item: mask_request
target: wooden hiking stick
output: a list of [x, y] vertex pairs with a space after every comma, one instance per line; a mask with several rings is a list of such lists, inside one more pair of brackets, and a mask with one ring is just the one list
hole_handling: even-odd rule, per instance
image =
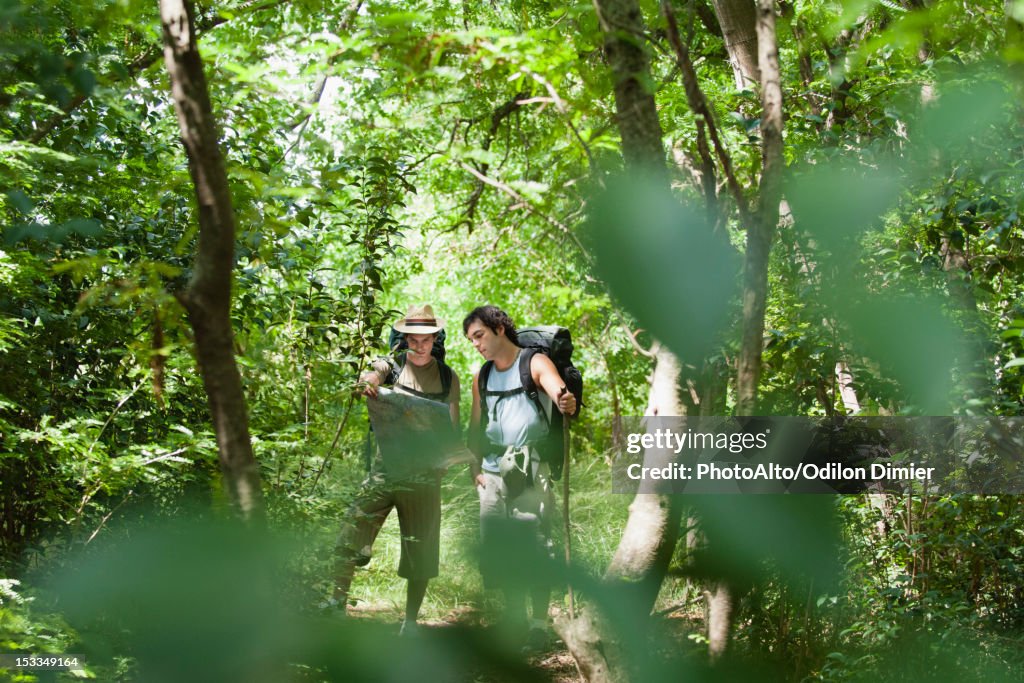
[[567, 573], [571, 571], [571, 541], [570, 518], [569, 486], [570, 464], [570, 433], [571, 417], [563, 416], [564, 421], [563, 436], [563, 442], [564, 458], [562, 475], [563, 479], [563, 509], [564, 531], [565, 561], [566, 565], [569, 606], [569, 613], [570, 619], [575, 619], [575, 604], [573, 587]]

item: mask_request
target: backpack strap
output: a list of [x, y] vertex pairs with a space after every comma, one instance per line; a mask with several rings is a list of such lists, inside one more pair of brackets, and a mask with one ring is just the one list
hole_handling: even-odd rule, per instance
[[404, 353], [384, 357], [390, 368], [388, 375], [385, 378], [383, 384], [390, 386], [394, 386], [398, 383], [398, 379], [406, 363], [406, 357]]
[[442, 389], [446, 402], [450, 394], [451, 389], [453, 382], [453, 370], [443, 361], [438, 359], [439, 368], [439, 372]]
[[[525, 388], [521, 386], [513, 389], [497, 391], [488, 389], [487, 384], [493, 365], [493, 361], [487, 361], [481, 368], [478, 378], [478, 389], [482, 403], [482, 426], [484, 430], [492, 419], [496, 418], [496, 413], [497, 407], [502, 399], [525, 392]], [[488, 410], [487, 401], [487, 397], [498, 397], [492, 409]]]
[[[487, 361], [481, 368], [478, 378], [478, 388], [483, 404], [482, 416], [484, 429], [492, 418], [492, 413], [496, 414], [497, 407], [501, 400], [518, 394], [525, 393], [535, 405], [539, 413], [545, 421], [550, 426], [551, 419], [540, 400], [538, 388], [532, 377], [531, 364], [533, 357], [538, 353], [539, 349], [527, 347], [522, 349], [519, 361], [519, 370], [520, 386], [513, 389], [501, 391], [495, 391], [487, 389], [487, 383], [494, 361]], [[488, 412], [486, 398], [495, 395], [497, 399], [492, 410]]]
[[550, 428], [551, 418], [541, 402], [539, 389], [533, 379], [531, 366], [533, 358], [541, 350], [534, 347], [528, 347], [521, 350], [520, 364], [519, 368], [521, 385], [525, 391], [527, 395], [535, 405], [539, 413]]
[[487, 392], [487, 384], [491, 370], [494, 364], [493, 361], [486, 361], [481, 368], [478, 374], [478, 389], [482, 398]]
[[481, 406], [480, 426], [481, 432], [485, 432], [489, 421], [489, 415], [486, 401], [487, 391], [486, 387], [490, 372], [493, 366], [493, 361], [486, 361], [481, 367], [477, 377], [477, 388], [480, 396]]

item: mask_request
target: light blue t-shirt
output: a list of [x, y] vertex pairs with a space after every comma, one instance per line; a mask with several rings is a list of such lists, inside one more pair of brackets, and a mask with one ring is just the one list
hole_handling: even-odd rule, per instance
[[[538, 442], [548, 435], [548, 422], [538, 411], [536, 404], [524, 392], [508, 396], [484, 395], [484, 405], [480, 406], [487, 411], [488, 420], [485, 434], [488, 441], [502, 450], [508, 446], [520, 447]], [[522, 387], [519, 368], [522, 357], [521, 350], [511, 367], [504, 371], [500, 371], [493, 365], [488, 376], [486, 390], [491, 391], [507, 391]], [[499, 471], [497, 461], [498, 455], [494, 453], [487, 453], [481, 466], [483, 470], [494, 473]], [[550, 400], [543, 391], [539, 390], [540, 399], [545, 410], [550, 410]]]

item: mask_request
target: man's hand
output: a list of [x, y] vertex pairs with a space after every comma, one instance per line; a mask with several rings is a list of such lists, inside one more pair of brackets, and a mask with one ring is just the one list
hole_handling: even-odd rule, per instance
[[484, 488], [486, 484], [486, 479], [480, 467], [480, 463], [479, 462], [475, 464], [471, 464], [470, 469], [471, 480], [478, 488]]
[[360, 383], [365, 385], [362, 391], [362, 395], [372, 398], [377, 398], [378, 394], [378, 387], [380, 383], [379, 375], [375, 372], [366, 372], [360, 376]]
[[570, 416], [576, 412], [576, 400], [574, 395], [563, 386], [559, 394], [557, 402], [558, 409], [563, 415]]
[[535, 353], [531, 360], [531, 371], [533, 380], [537, 387], [542, 388], [563, 415], [568, 416], [575, 414], [577, 407], [576, 397], [567, 389], [551, 359], [541, 353]]

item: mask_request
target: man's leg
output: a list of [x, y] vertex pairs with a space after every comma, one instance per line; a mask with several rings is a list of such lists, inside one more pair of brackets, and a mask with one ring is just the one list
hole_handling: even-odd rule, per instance
[[334, 567], [334, 586], [332, 596], [335, 605], [338, 609], [345, 610], [346, 604], [355, 568], [355, 563], [351, 557], [337, 552]]
[[511, 646], [517, 647], [522, 643], [527, 631], [527, 610], [525, 585], [521, 578], [522, 573], [513, 566], [520, 555], [513, 547], [512, 523], [509, 518], [506, 503], [507, 492], [500, 476], [492, 473], [484, 472], [485, 486], [477, 488], [480, 498], [480, 568], [485, 588], [501, 588], [504, 596], [504, 612], [498, 627], [502, 638]]
[[402, 539], [398, 575], [407, 579], [407, 595], [405, 617], [402, 629], [402, 634], [410, 634], [415, 625], [426, 591], [429, 579], [437, 575], [439, 566], [440, 522], [441, 507], [440, 500], [440, 477], [402, 483], [396, 487], [395, 496]]
[[391, 494], [383, 488], [379, 482], [370, 481], [364, 482], [364, 488], [353, 502], [347, 514], [347, 523], [339, 535], [335, 548], [334, 583], [333, 598], [339, 609], [345, 609], [355, 568], [366, 565], [370, 559], [370, 550], [386, 519], [393, 505]]
[[526, 592], [520, 585], [506, 587], [503, 592], [505, 597], [505, 613], [504, 620], [511, 635], [518, 639], [524, 638], [528, 627]]
[[536, 560], [541, 565], [538, 569], [539, 582], [530, 586], [532, 613], [528, 638], [528, 647], [536, 652], [547, 647], [549, 639], [548, 632], [548, 611], [550, 599], [550, 589], [549, 576], [554, 560], [553, 545], [551, 537], [552, 516], [556, 510], [548, 465], [538, 463], [534, 471], [535, 485], [535, 492], [538, 496], [536, 539], [538, 553]]
[[549, 639], [547, 618], [550, 593], [549, 586], [534, 586], [530, 589], [532, 608], [532, 616], [529, 621], [529, 627], [526, 642], [526, 649], [533, 652], [545, 651], [549, 644]]
[[501, 536], [502, 526], [507, 517], [501, 479], [498, 475], [483, 471], [485, 485], [477, 488], [479, 497], [480, 547], [480, 571], [486, 588], [497, 588], [502, 587], [501, 569], [503, 564]]
[[532, 618], [534, 622], [543, 622], [546, 624], [550, 599], [550, 588], [546, 585], [541, 586], [534, 586], [530, 588], [532, 607]]
[[429, 579], [409, 579], [407, 582], [407, 595], [405, 615], [405, 621], [408, 623], [413, 623], [417, 621], [419, 612], [424, 599]]

